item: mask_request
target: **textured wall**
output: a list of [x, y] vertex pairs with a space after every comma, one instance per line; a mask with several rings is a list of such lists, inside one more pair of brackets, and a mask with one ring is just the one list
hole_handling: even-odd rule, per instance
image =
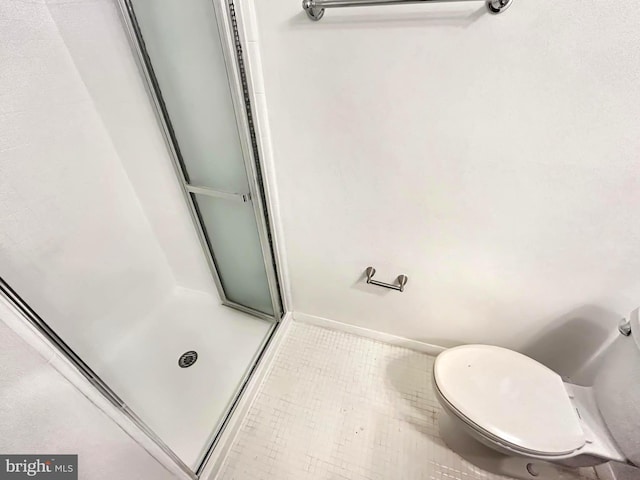
[[[295, 1], [256, 2], [265, 81], [295, 310], [410, 338], [445, 345], [467, 342], [486, 342], [535, 351], [555, 338], [553, 349], [543, 348], [542, 357], [554, 360], [562, 349], [582, 352], [573, 367], [598, 348], [615, 321], [640, 303], [637, 215], [640, 208], [638, 153], [640, 149], [640, 61], [638, 54], [640, 12], [633, 0], [618, 1], [603, 15], [601, 2], [516, 1], [503, 16], [487, 15], [481, 2], [329, 10], [320, 22], [310, 22]], [[392, 281], [400, 272], [410, 276], [405, 294], [362, 285], [361, 273], [368, 265], [376, 266], [380, 280]]]

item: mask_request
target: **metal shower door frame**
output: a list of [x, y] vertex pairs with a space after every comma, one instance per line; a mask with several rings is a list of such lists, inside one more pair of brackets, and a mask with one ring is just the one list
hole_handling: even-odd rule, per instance
[[178, 466], [190, 479], [197, 480], [199, 476], [187, 465], [178, 456], [134, 411], [130, 409], [122, 399], [95, 372], [31, 307], [20, 297], [4, 279], [0, 276], [0, 298], [17, 310], [23, 318], [63, 356], [69, 361], [86, 380], [118, 410], [122, 413]]
[[[195, 229], [223, 305], [230, 307], [269, 321], [280, 322], [285, 310], [276, 261], [276, 253], [264, 187], [254, 122], [254, 118], [244, 60], [234, 12], [233, 0], [212, 0], [225, 61], [226, 72], [231, 94], [249, 188], [249, 195], [228, 192], [192, 185], [186, 179], [176, 137], [171, 126], [171, 122], [149, 57], [144, 46], [144, 39], [136, 19], [132, 0], [115, 0], [120, 8], [121, 18], [133, 53], [158, 122]], [[274, 315], [270, 315], [230, 300], [226, 295], [213, 252], [191, 193], [209, 195], [252, 204], [259, 237]]]
[[[201, 475], [252, 376], [272, 339], [287, 308], [280, 288], [281, 272], [276, 266], [277, 252], [271, 229], [267, 200], [261, 182], [262, 174], [249, 94], [251, 88], [246, 77], [246, 68], [243, 64], [242, 51], [235, 18], [233, 0], [212, 0], [215, 10], [226, 63], [229, 82], [250, 190], [249, 195], [240, 195], [187, 185], [173, 141], [169, 125], [165, 122], [162, 100], [156, 96], [153, 84], [155, 80], [147, 69], [144, 54], [140, 47], [135, 25], [129, 16], [130, 0], [114, 0], [119, 7], [124, 28], [127, 34], [168, 149], [191, 216], [224, 305], [272, 322], [271, 327], [253, 357], [234, 394], [216, 424], [212, 426], [212, 432], [204, 446], [196, 468], [189, 467], [111, 388], [46, 322], [0, 275], [0, 299], [8, 303], [61, 355], [112, 405], [152, 442], [190, 479], [197, 480]], [[208, 242], [192, 199], [191, 192], [219, 197], [232, 201], [251, 202], [254, 209], [274, 311], [273, 316], [238, 304], [228, 299], [224, 292]]]

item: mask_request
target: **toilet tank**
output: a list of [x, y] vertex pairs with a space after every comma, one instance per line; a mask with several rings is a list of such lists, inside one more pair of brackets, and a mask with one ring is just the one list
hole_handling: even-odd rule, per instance
[[602, 363], [597, 373], [593, 388], [599, 409], [611, 434], [615, 440], [619, 448], [635, 466], [640, 466], [640, 324], [636, 310], [632, 316], [631, 324], [632, 334], [628, 336], [620, 335], [606, 353]]

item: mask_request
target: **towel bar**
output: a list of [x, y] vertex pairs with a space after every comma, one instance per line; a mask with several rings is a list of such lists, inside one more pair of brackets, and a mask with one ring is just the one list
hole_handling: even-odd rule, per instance
[[[480, 1], [478, 0], [303, 0], [302, 6], [311, 20], [318, 21], [323, 17], [326, 8], [354, 7], [359, 6], [374, 6], [404, 4], [431, 3], [437, 3], [461, 1]], [[513, 0], [484, 0], [488, 11], [493, 14], [500, 14], [512, 4]]]

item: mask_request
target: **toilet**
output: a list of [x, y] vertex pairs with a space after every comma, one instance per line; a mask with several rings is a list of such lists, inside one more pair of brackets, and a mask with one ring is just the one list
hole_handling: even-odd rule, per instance
[[467, 345], [449, 349], [437, 356], [433, 369], [433, 385], [443, 411], [439, 420], [442, 437], [451, 449], [483, 469], [518, 478], [563, 478], [555, 468], [594, 466], [609, 461], [623, 462], [640, 466], [640, 323], [637, 309], [629, 321], [620, 326], [621, 335], [607, 351], [597, 372], [593, 386], [586, 387], [564, 382], [557, 373], [531, 358], [509, 349], [486, 345]]

